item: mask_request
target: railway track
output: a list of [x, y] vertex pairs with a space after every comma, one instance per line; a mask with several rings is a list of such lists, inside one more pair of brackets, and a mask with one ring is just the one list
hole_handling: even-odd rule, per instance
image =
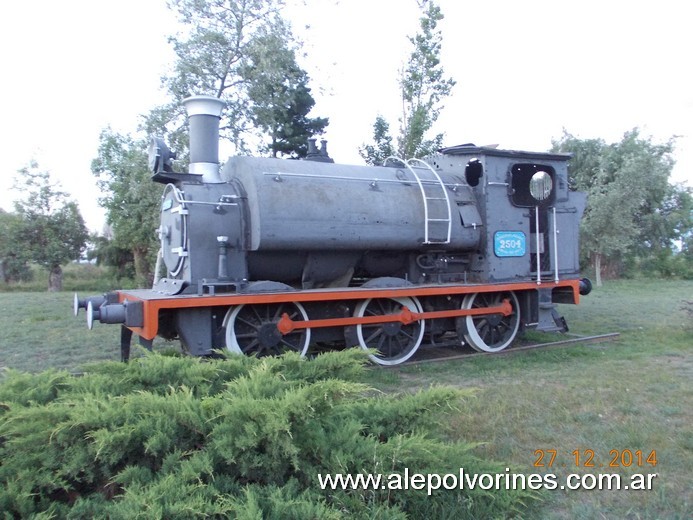
[[562, 340], [545, 343], [538, 343], [508, 348], [499, 352], [482, 352], [472, 351], [460, 353], [465, 347], [447, 345], [439, 346], [427, 346], [419, 349], [412, 359], [401, 365], [394, 365], [399, 367], [450, 361], [478, 356], [496, 356], [505, 355], [528, 350], [558, 348], [580, 344], [593, 344], [614, 341], [620, 337], [620, 333], [607, 333], [605, 334], [586, 336], [577, 336]]

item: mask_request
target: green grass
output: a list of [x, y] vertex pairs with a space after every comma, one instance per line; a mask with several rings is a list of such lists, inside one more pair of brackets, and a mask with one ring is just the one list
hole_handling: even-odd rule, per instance
[[[609, 450], [657, 451], [658, 465], [616, 469], [624, 475], [658, 472], [653, 491], [546, 491], [540, 513], [543, 518], [584, 518], [681, 519], [693, 517], [690, 470], [693, 466], [693, 323], [682, 302], [693, 299], [693, 281], [628, 280], [608, 283], [582, 299], [582, 305], [561, 307], [574, 334], [622, 333], [619, 341], [592, 345], [580, 345], [545, 351], [520, 352], [503, 356], [485, 356], [439, 364], [416, 365], [370, 371], [371, 384], [386, 393], [409, 392], [441, 384], [477, 389], [475, 398], [464, 401], [451, 422], [442, 426], [451, 438], [484, 442], [477, 449], [480, 455], [511, 464], [514, 471], [535, 474], [535, 449], [558, 450], [557, 465], [549, 469], [560, 478], [570, 473], [613, 472], [608, 468], [574, 468], [572, 451], [594, 450], [596, 464], [609, 463]], [[0, 366], [35, 372], [52, 366], [76, 371], [86, 361], [119, 358], [119, 327], [96, 324], [93, 331], [87, 331], [83, 312], [78, 319], [71, 315], [71, 293], [0, 293]]]
[[[545, 518], [693, 518], [690, 469], [693, 465], [693, 360], [693, 324], [682, 308], [682, 302], [693, 295], [693, 283], [676, 281], [620, 281], [609, 283], [583, 299], [580, 306], [562, 308], [573, 332], [581, 334], [621, 332], [620, 341], [601, 344], [574, 346], [548, 351], [520, 352], [499, 357], [487, 356], [450, 362], [443, 365], [426, 364], [372, 372], [376, 385], [389, 392], [409, 391], [435, 384], [478, 388], [476, 398], [463, 404], [456, 419], [448, 427], [451, 436], [486, 441], [478, 450], [481, 455], [510, 462], [516, 470], [527, 473], [542, 472], [533, 466], [538, 449], [557, 451], [556, 466], [546, 470], [564, 478], [570, 473], [658, 473], [653, 491], [546, 491], [542, 513]], [[608, 468], [610, 450], [657, 451], [657, 467]], [[584, 450], [594, 450], [595, 468], [574, 467], [574, 449], [584, 458]]]
[[[113, 360], [120, 360], [120, 327], [95, 323], [92, 331], [87, 329], [85, 313], [82, 309], [78, 317], [73, 316], [72, 305], [73, 293], [63, 292], [57, 293], [37, 292], [15, 293], [0, 293], [0, 368], [11, 368], [23, 371], [36, 372], [52, 368], [78, 371], [83, 364], [94, 361]], [[154, 343], [158, 348], [174, 345], [159, 339]], [[85, 292], [82, 296], [100, 294], [99, 291]], [[133, 339], [133, 351], [137, 348], [137, 341]]]
[[0, 367], [9, 367], [34, 372], [53, 367], [62, 369], [75, 370], [83, 363], [94, 360], [118, 359], [119, 327], [97, 327], [91, 332], [87, 330], [83, 311], [79, 320], [72, 315], [72, 295], [68, 293], [31, 293], [0, 293]]

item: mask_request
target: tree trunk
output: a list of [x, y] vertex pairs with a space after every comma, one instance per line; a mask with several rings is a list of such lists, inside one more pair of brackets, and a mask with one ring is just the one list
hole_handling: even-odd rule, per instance
[[62, 267], [59, 265], [54, 265], [49, 269], [48, 288], [48, 292], [57, 292], [62, 291]]
[[147, 249], [134, 248], [133, 250], [136, 284], [140, 287], [151, 287], [151, 274], [147, 260]]
[[594, 259], [594, 264], [596, 284], [597, 288], [602, 286], [601, 269], [601, 253], [595, 252], [593, 257]]

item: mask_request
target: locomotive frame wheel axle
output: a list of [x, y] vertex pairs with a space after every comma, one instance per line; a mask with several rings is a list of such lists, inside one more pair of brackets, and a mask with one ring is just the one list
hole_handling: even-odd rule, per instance
[[491, 307], [444, 310], [445, 311], [412, 312], [407, 306], [402, 306], [400, 313], [375, 316], [369, 316], [293, 321], [287, 313], [283, 314], [276, 327], [283, 336], [298, 329], [351, 326], [356, 325], [381, 324], [396, 322], [407, 325], [419, 320], [475, 316], [481, 316], [499, 314], [503, 316], [510, 316], [514, 311], [509, 299], [504, 299], [500, 305]]
[[[357, 288], [326, 290], [313, 290], [258, 293], [235, 293], [197, 296], [160, 294], [145, 290], [122, 290], [112, 293], [115, 301], [121, 303], [126, 300], [143, 302], [143, 325], [127, 323], [123, 324], [136, 334], [147, 339], [154, 339], [159, 331], [159, 317], [161, 312], [184, 309], [211, 307], [225, 307], [249, 304], [261, 304], [287, 302], [306, 303], [316, 302], [357, 301], [370, 298], [428, 297], [464, 295], [472, 293], [507, 292], [535, 291], [540, 287], [536, 282], [520, 282], [516, 283], [478, 284], [463, 285], [455, 284], [377, 288]], [[542, 282], [541, 288], [566, 289], [571, 296], [571, 301], [566, 303], [579, 304], [581, 280], [574, 279], [557, 282]], [[424, 315], [424, 319], [432, 319], [443, 316]]]

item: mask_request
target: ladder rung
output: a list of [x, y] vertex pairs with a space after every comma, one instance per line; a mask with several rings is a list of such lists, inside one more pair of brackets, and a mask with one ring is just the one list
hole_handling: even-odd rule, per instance
[[446, 219], [440, 219], [430, 218], [426, 220], [429, 222], [450, 222], [450, 219], [444, 218]]
[[446, 201], [448, 200], [443, 197], [426, 197], [427, 200], [435, 200]]

